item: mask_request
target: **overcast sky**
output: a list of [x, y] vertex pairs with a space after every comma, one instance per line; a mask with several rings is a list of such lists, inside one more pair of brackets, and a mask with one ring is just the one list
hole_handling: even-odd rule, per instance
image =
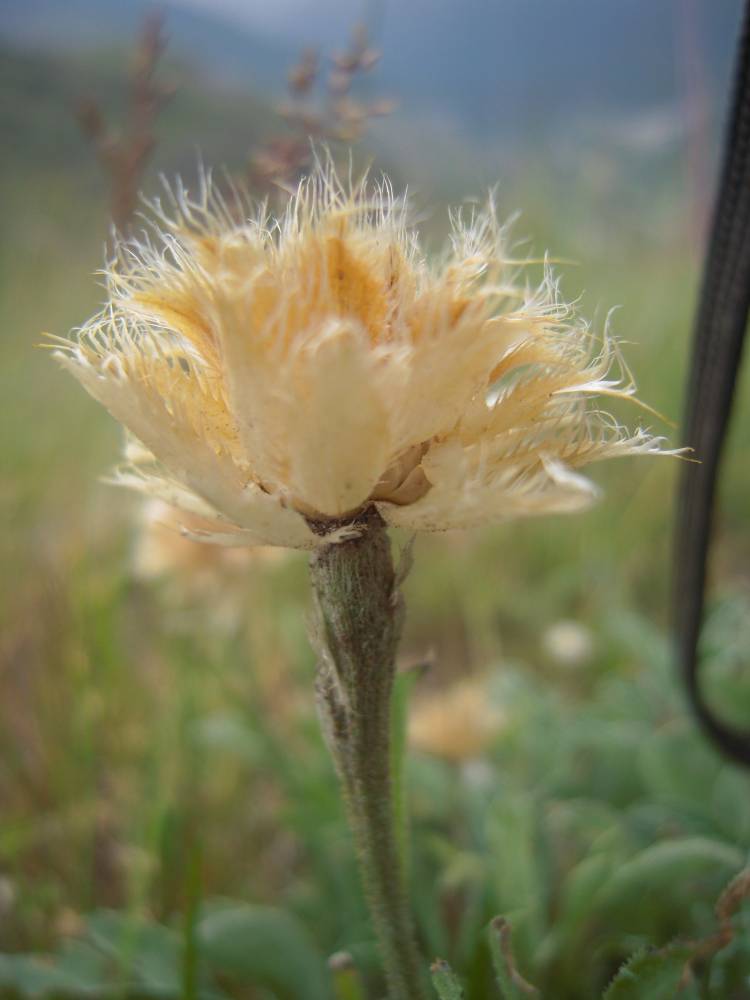
[[342, 36], [348, 36], [354, 22], [366, 16], [369, 23], [382, 17], [385, 7], [385, 0], [193, 0], [192, 0], [170, 0], [176, 5], [202, 9], [265, 33], [313, 43], [331, 39], [336, 23], [340, 23]]

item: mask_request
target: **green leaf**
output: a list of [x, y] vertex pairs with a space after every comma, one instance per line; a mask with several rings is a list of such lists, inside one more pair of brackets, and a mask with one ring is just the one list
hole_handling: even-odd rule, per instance
[[86, 934], [89, 941], [104, 954], [116, 960], [123, 974], [120, 980], [133, 981], [155, 995], [180, 997], [181, 991], [182, 942], [176, 933], [163, 925], [137, 920], [129, 915], [110, 911], [97, 911], [88, 917], [86, 923]]
[[597, 917], [594, 903], [602, 885], [610, 875], [616, 864], [616, 855], [600, 853], [588, 856], [571, 868], [561, 886], [557, 915], [536, 955], [544, 964], [557, 959], [566, 960], [573, 954], [588, 933], [590, 924]]
[[710, 815], [712, 810], [711, 795], [713, 787], [723, 766], [705, 740], [701, 740], [691, 720], [686, 719], [673, 726], [654, 733], [639, 749], [636, 761], [648, 792], [655, 798], [673, 804], [685, 803]]
[[692, 837], [666, 841], [649, 846], [620, 867], [602, 889], [601, 905], [609, 912], [624, 916], [633, 910], [642, 911], [645, 905], [654, 905], [661, 900], [666, 904], [674, 905], [676, 898], [685, 897], [699, 879], [712, 878], [722, 881], [743, 865], [744, 855], [739, 849], [724, 842], [701, 837]]
[[490, 940], [491, 950], [496, 976], [503, 1000], [521, 1000], [525, 998], [539, 996], [538, 990], [524, 979], [518, 971], [512, 950], [510, 924], [502, 917], [495, 917], [491, 923], [490, 928]]
[[102, 985], [99, 981], [92, 983], [87, 975], [78, 975], [73, 971], [60, 968], [45, 956], [31, 955], [0, 955], [0, 987], [14, 990], [24, 997], [34, 998], [52, 996], [84, 998], [103, 995]]
[[[65, 942], [58, 953], [49, 955], [0, 955], [0, 987], [11, 988], [23, 997], [48, 997], [80, 999], [91, 997], [100, 1000], [130, 996], [178, 1000], [186, 1000], [180, 981], [181, 942], [173, 932], [164, 926], [135, 919], [129, 915], [99, 910], [87, 918], [84, 938]], [[214, 988], [198, 971], [192, 993], [194, 1000], [225, 1000], [225, 995]]]
[[637, 953], [623, 965], [603, 995], [603, 1000], [674, 1000], [685, 971], [685, 967], [693, 952], [693, 947], [678, 943], [659, 950], [645, 951]]
[[201, 918], [197, 926], [197, 939], [201, 955], [213, 970], [243, 985], [270, 987], [283, 1000], [295, 1000], [303, 996], [308, 1000], [330, 1000], [332, 989], [330, 974], [323, 958], [311, 942], [299, 921], [290, 914], [275, 908], [247, 904], [216, 909]]
[[431, 967], [431, 976], [434, 987], [440, 1000], [463, 1000], [464, 996], [464, 992], [461, 984], [457, 977], [453, 972], [447, 962], [438, 958]]
[[501, 801], [494, 803], [488, 817], [487, 827], [488, 859], [494, 890], [495, 905], [513, 921], [516, 951], [524, 961], [529, 961], [543, 934], [545, 925], [544, 906], [549, 890], [548, 883], [540, 855], [540, 831], [539, 802], [528, 793], [506, 790]]

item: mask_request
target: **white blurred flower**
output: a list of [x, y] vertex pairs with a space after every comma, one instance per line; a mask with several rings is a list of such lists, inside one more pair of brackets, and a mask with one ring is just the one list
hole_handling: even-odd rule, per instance
[[542, 637], [542, 647], [547, 656], [561, 666], [570, 667], [584, 666], [592, 659], [594, 651], [594, 642], [592, 633], [584, 624], [571, 620], [560, 620], [546, 629]]

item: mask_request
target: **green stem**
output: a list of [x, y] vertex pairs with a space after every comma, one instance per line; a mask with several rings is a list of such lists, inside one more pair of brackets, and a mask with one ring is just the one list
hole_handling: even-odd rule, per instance
[[416, 944], [404, 883], [403, 867], [397, 844], [391, 770], [391, 700], [395, 671], [395, 657], [404, 614], [386, 528], [375, 510], [366, 512], [356, 523], [362, 534], [348, 541], [323, 547], [311, 559], [311, 573], [317, 614], [313, 639], [320, 655], [317, 683], [318, 701], [325, 733], [340, 776], [371, 914], [380, 945], [391, 1000], [426, 1000], [422, 964]]

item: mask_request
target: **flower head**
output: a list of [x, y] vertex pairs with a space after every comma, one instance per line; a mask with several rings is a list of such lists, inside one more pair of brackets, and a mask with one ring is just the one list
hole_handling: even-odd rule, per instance
[[479, 758], [488, 750], [503, 728], [506, 720], [501, 710], [492, 702], [487, 683], [475, 678], [454, 683], [447, 689], [430, 694], [417, 700], [409, 719], [409, 738], [412, 745], [419, 750], [457, 763]]
[[387, 523], [417, 530], [448, 530], [528, 515], [579, 510], [596, 497], [595, 487], [577, 471], [584, 465], [611, 456], [659, 450], [660, 443], [641, 429], [630, 435], [600, 408], [596, 396], [632, 396], [632, 379], [610, 375], [620, 356], [606, 333], [597, 346], [588, 327], [561, 298], [549, 270], [536, 290], [519, 282], [492, 204], [467, 220], [454, 213], [449, 249], [434, 262], [423, 254], [404, 199], [394, 197], [390, 184], [342, 183], [329, 166], [318, 166], [274, 222], [260, 211], [241, 222], [208, 177], [195, 198], [178, 186], [167, 209], [154, 202], [152, 235], [139, 241], [123, 242], [107, 270], [108, 305], [57, 352], [62, 362], [135, 438], [118, 479], [203, 519], [194, 537], [223, 544], [270, 544], [309, 548], [350, 536], [359, 513], [374, 504]]

